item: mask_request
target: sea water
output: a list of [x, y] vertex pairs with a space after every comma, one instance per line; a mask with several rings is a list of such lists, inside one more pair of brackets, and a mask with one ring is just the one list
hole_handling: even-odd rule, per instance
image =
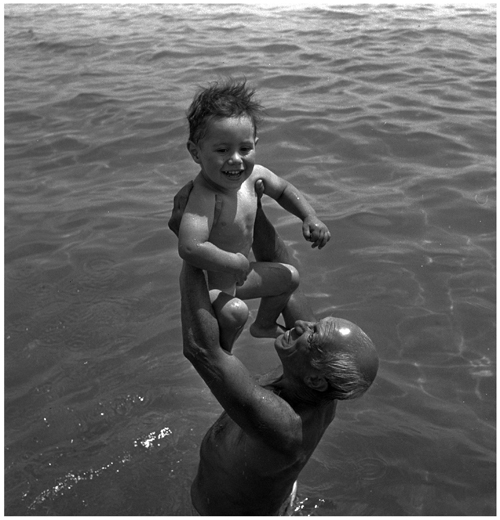
[[[185, 112], [198, 87], [223, 76], [246, 77], [267, 109], [257, 150], [258, 161], [301, 189], [332, 233], [331, 242], [319, 252], [302, 239], [300, 221], [269, 200], [265, 210], [299, 261], [303, 289], [319, 317], [333, 314], [361, 325], [376, 344], [382, 363], [374, 386], [359, 400], [339, 403], [337, 416], [299, 479], [297, 515], [495, 515], [495, 264], [496, 6], [470, 3], [445, 6], [406, 4], [290, 7], [238, 5], [6, 4], [5, 18], [5, 513], [9, 515], [191, 515], [189, 488], [197, 466], [201, 438], [222, 410], [182, 352], [178, 279], [181, 265], [175, 236], [166, 228], [174, 193], [198, 172], [187, 152]], [[255, 375], [279, 364], [270, 340], [254, 340], [246, 329], [233, 351]]]

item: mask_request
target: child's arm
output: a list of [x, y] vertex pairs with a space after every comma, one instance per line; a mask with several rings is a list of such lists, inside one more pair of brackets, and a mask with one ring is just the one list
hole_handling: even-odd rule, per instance
[[234, 275], [237, 285], [241, 284], [245, 281], [249, 268], [249, 261], [243, 254], [227, 252], [209, 242], [210, 231], [212, 227], [216, 202], [215, 194], [202, 194], [194, 188], [190, 194], [180, 225], [178, 237], [179, 237], [178, 250], [180, 257], [187, 262], [202, 270], [230, 273]]
[[317, 218], [315, 211], [298, 189], [293, 186], [292, 184], [276, 175], [268, 169], [261, 166], [256, 166], [254, 171], [257, 173], [257, 178], [264, 180], [264, 193], [274, 199], [286, 210], [301, 219], [303, 223], [302, 227], [304, 238], [309, 241], [313, 242], [312, 247], [323, 248], [330, 239], [331, 235], [327, 227], [321, 220]]

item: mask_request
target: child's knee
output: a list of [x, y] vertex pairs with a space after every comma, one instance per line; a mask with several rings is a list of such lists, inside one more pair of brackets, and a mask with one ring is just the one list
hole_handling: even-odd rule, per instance
[[234, 297], [223, 306], [221, 310], [220, 320], [224, 321], [225, 326], [237, 329], [238, 328], [244, 326], [249, 316], [249, 310], [245, 302], [238, 298]]
[[292, 293], [298, 288], [300, 281], [300, 276], [298, 270], [293, 266], [289, 264], [282, 264], [286, 266], [290, 273], [289, 286], [289, 292]]

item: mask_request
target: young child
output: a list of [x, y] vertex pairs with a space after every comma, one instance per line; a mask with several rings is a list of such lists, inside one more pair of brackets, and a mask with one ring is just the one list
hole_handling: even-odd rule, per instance
[[261, 106], [254, 100], [254, 91], [248, 88], [245, 82], [238, 82], [230, 79], [221, 83], [215, 83], [197, 93], [188, 111], [188, 118], [190, 133], [187, 148], [193, 159], [201, 168], [194, 182], [179, 228], [179, 254], [183, 260], [206, 271], [210, 296], [219, 325], [221, 346], [228, 350], [242, 330], [248, 317], [248, 309], [242, 300], [262, 298], [255, 321], [249, 329], [254, 337], [278, 337], [282, 332], [276, 321], [291, 295], [298, 285], [298, 273], [292, 265], [270, 262], [249, 262], [248, 258], [253, 240], [254, 223], [257, 207], [256, 181], [262, 180], [265, 194], [273, 198], [285, 209], [303, 221], [302, 231], [305, 239], [312, 242], [312, 247], [322, 248], [330, 239], [328, 228], [316, 216], [315, 211], [295, 187], [266, 168], [256, 164], [257, 125], [260, 119]]

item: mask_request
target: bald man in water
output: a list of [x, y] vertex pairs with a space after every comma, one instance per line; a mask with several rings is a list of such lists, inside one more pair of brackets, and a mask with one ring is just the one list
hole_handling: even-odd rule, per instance
[[[372, 342], [360, 328], [348, 321], [332, 317], [316, 320], [302, 293], [295, 294], [284, 313], [286, 332], [273, 342], [282, 365], [257, 381], [237, 358], [219, 345], [219, 327], [211, 304], [204, 272], [184, 262], [180, 278], [182, 324], [184, 353], [225, 410], [204, 437], [200, 451], [200, 464], [191, 491], [193, 505], [199, 515], [264, 516], [290, 514], [298, 475], [309, 459], [335, 415], [337, 400], [357, 398], [370, 387], [377, 373], [378, 358]], [[289, 262], [290, 254], [259, 206], [256, 223], [260, 228], [253, 246], [256, 257], [266, 257], [266, 261]], [[174, 213], [169, 225], [175, 231], [178, 218], [187, 197], [185, 193], [174, 202]]]

